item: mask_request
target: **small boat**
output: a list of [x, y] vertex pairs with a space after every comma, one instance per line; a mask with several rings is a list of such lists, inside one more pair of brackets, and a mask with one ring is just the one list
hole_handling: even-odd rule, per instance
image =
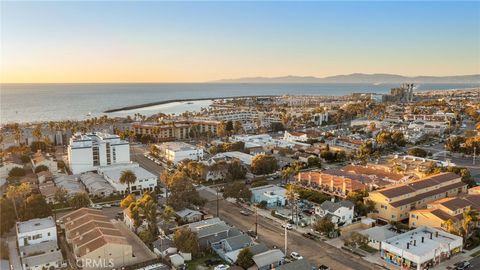
[[91, 116], [92, 114], [93, 113], [89, 112], [85, 115], [87, 116]]
[[192, 102], [188, 102], [185, 104], [195, 104]]

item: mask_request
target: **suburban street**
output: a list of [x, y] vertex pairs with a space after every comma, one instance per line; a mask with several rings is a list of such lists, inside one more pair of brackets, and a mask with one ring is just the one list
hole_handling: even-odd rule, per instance
[[[311, 240], [304, 237], [299, 233], [294, 231], [288, 231], [288, 253], [295, 251], [299, 253], [317, 266], [323, 264], [328, 266], [335, 270], [352, 269], [356, 270], [369, 269], [379, 269], [381, 268], [371, 264], [352, 254], [336, 248], [320, 241]], [[251, 230], [255, 230], [255, 215], [244, 216], [239, 213], [244, 209], [237, 205], [221, 199], [219, 203], [219, 210], [220, 218], [232, 226], [234, 226], [244, 231]], [[262, 216], [258, 216], [258, 233], [259, 237], [258, 241], [265, 244], [270, 248], [276, 246], [284, 252], [284, 229], [277, 223]], [[205, 207], [211, 215], [216, 215], [216, 203], [215, 199], [212, 200], [213, 195]]]
[[147, 152], [146, 146], [142, 145], [131, 145], [131, 160], [140, 164], [140, 166], [144, 168], [150, 172], [158, 176], [160, 176], [163, 170], [163, 167], [150, 160], [143, 155]]

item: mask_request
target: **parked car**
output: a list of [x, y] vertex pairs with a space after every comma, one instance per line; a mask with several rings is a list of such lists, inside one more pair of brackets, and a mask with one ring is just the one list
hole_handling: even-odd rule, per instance
[[253, 230], [249, 230], [245, 233], [248, 233], [246, 234], [254, 238], [257, 236]]
[[283, 223], [285, 224], [282, 224], [282, 228], [286, 228], [288, 230], [292, 230], [293, 228], [292, 224], [287, 223]]
[[221, 264], [216, 266], [215, 265], [214, 270], [225, 270], [229, 269], [229, 266], [227, 265]]
[[103, 208], [102, 205], [97, 204], [93, 204], [91, 207], [95, 209], [102, 209]]
[[241, 210], [240, 213], [241, 214], [245, 216], [249, 216], [250, 215], [247, 211]]
[[303, 255], [302, 257], [299, 253], [295, 252], [291, 252], [290, 256], [294, 259], [296, 260], [300, 260], [303, 259]]
[[313, 234], [308, 232], [309, 233], [303, 233], [302, 236], [303, 236], [310, 239], [315, 240], [316, 238], [317, 237]]
[[464, 262], [460, 262], [456, 264], [455, 263], [455, 268], [453, 269], [459, 270], [463, 270], [471, 268], [469, 267], [471, 266], [469, 261], [462, 261]]
[[112, 207], [112, 205], [110, 204], [103, 204], [103, 207], [108, 208]]
[[323, 265], [319, 265], [318, 268], [318, 270], [329, 270], [331, 269], [327, 266], [322, 264]]

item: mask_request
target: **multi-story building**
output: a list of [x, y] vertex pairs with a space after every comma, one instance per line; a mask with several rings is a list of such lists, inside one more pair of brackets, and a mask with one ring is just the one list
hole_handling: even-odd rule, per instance
[[157, 144], [156, 146], [159, 152], [159, 155], [167, 161], [176, 164], [186, 159], [193, 160], [197, 161], [203, 158], [203, 149], [183, 142], [166, 142], [161, 144]]
[[290, 142], [305, 142], [309, 139], [307, 134], [302, 132], [293, 132], [285, 131], [283, 140]]
[[442, 198], [456, 196], [460, 193], [467, 191], [467, 185], [461, 179], [461, 177], [453, 173], [446, 172], [438, 174], [414, 181], [370, 192], [368, 199], [375, 203], [376, 217], [389, 221], [401, 221], [409, 218], [410, 211], [424, 208], [431, 202]]
[[62, 254], [57, 243], [57, 232], [55, 223], [53, 217], [32, 219], [22, 222], [17, 222], [16, 227], [18, 244], [22, 268], [26, 270], [57, 269], [62, 267], [64, 263]]
[[218, 127], [221, 123], [220, 121], [208, 120], [182, 120], [168, 123], [137, 123], [132, 125], [131, 130], [137, 135], [149, 135], [153, 137], [156, 141], [161, 142], [190, 139], [192, 136], [203, 134], [209, 134], [214, 137], [217, 136]]
[[[446, 231], [460, 227], [464, 218], [463, 212], [470, 210], [474, 210], [476, 211], [480, 210], [480, 195], [472, 195], [471, 194], [461, 197], [448, 197], [432, 202], [427, 205], [427, 209], [412, 210], [410, 213], [409, 222], [409, 227], [415, 227], [426, 226], [440, 228]], [[451, 224], [448, 223], [450, 219]]]
[[119, 136], [97, 132], [95, 133], [82, 134], [78, 133], [71, 137], [68, 149], [68, 161], [70, 169], [73, 174], [77, 174], [98, 169], [101, 166], [106, 166], [114, 164], [125, 163], [130, 162], [130, 153], [129, 144], [126, 140], [121, 140]]
[[133, 256], [132, 247], [120, 230], [104, 215], [102, 211], [88, 208], [81, 208], [62, 217], [65, 229], [65, 235], [67, 242], [71, 245], [73, 253], [78, 264], [86, 268], [91, 268], [94, 261], [96, 267], [104, 269], [108, 269], [113, 267], [117, 268], [134, 263], [138, 260]]
[[56, 228], [55, 223], [52, 217], [43, 218], [33, 219], [27, 221], [21, 222], [17, 222], [16, 226], [17, 238], [19, 247], [28, 245], [32, 245], [47, 241], [57, 241], [57, 232]]
[[[113, 188], [117, 192], [122, 193], [134, 193], [141, 194], [146, 191], [153, 191], [157, 185], [157, 176], [151, 173], [143, 168], [137, 163], [129, 163], [127, 164], [117, 164], [104, 167], [100, 167], [98, 170], [98, 174], [102, 176]], [[126, 184], [120, 183], [120, 179], [123, 172], [128, 170], [132, 171], [136, 177], [136, 181], [130, 185], [130, 191], [128, 192], [128, 185]]]
[[368, 168], [361, 166], [347, 166], [342, 169], [330, 169], [322, 171], [316, 171], [300, 172], [296, 181], [304, 186], [316, 189], [324, 193], [340, 197], [345, 197], [351, 192], [367, 189], [371, 190], [398, 183], [403, 178], [396, 174], [390, 174], [386, 172], [373, 169], [369, 170]]

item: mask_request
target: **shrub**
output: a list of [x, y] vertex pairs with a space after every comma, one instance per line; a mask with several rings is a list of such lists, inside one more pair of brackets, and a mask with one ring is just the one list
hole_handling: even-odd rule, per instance
[[24, 169], [19, 167], [15, 167], [11, 169], [8, 175], [10, 177], [20, 177], [25, 176], [26, 173]]

